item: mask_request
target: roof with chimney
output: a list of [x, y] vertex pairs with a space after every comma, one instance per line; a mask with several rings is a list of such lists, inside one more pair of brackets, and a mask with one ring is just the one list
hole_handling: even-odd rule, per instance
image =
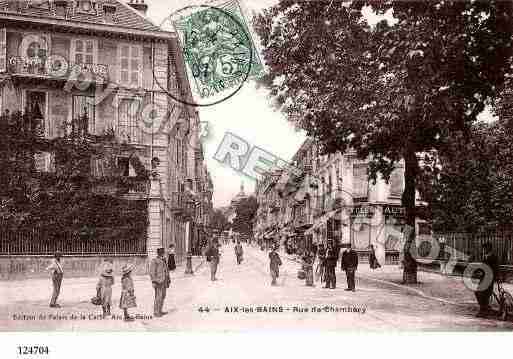
[[[30, 17], [34, 17], [52, 19], [62, 19], [70, 23], [74, 22], [83, 24], [86, 23], [119, 27], [145, 31], [163, 31], [142, 13], [134, 8], [143, 9], [147, 7], [143, 0], [130, 0], [130, 4], [119, 0], [0, 0], [0, 16], [4, 13], [13, 14]], [[66, 7], [66, 16], [58, 16], [57, 8], [61, 4]], [[111, 17], [105, 16], [105, 10], [113, 9], [115, 6], [115, 11]], [[85, 2], [89, 2], [91, 6], [82, 3]]]

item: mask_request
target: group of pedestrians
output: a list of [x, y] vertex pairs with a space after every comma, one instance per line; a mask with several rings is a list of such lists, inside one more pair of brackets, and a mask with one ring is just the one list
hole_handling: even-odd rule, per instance
[[[151, 260], [150, 264], [149, 273], [154, 291], [154, 317], [160, 317], [168, 313], [163, 310], [163, 305], [166, 297], [166, 293], [171, 283], [170, 276], [170, 272], [176, 269], [176, 265], [174, 249], [174, 245], [170, 245], [168, 254], [166, 255], [164, 248], [157, 248], [157, 257]], [[96, 295], [90, 300], [94, 304], [102, 307], [103, 318], [106, 318], [111, 315], [112, 301], [112, 288], [115, 282], [114, 275], [113, 261], [110, 259], [105, 259], [101, 265], [99, 279], [96, 285]], [[123, 310], [125, 321], [133, 321], [134, 317], [130, 316], [128, 310], [137, 307], [134, 284], [131, 275], [136, 266], [125, 264], [121, 270], [121, 291], [120, 295], [119, 308]], [[61, 308], [57, 302], [60, 294], [64, 271], [61, 260], [62, 256], [61, 252], [56, 252], [50, 264], [46, 269], [50, 272], [53, 289], [50, 301], [50, 307], [55, 308]]]
[[[339, 260], [339, 248], [331, 243], [328, 243], [326, 250], [323, 244], [319, 245], [317, 252], [318, 264], [316, 270], [317, 279], [320, 279], [321, 283], [325, 283], [324, 289], [336, 289], [337, 280], [336, 279], [336, 267]], [[355, 250], [351, 248], [347, 248], [342, 255], [341, 264], [341, 268], [346, 274], [347, 286], [346, 291], [355, 291], [355, 275], [358, 265], [358, 255]], [[308, 273], [306, 276], [306, 284], [309, 286], [313, 286], [313, 276]], [[308, 264], [313, 263], [313, 259], [311, 254]]]

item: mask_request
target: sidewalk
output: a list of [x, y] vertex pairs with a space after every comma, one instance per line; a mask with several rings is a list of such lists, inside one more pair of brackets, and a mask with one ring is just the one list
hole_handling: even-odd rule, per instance
[[[14, 302], [36, 300], [47, 301], [51, 292], [51, 282], [49, 277], [47, 278], [38, 278], [9, 281], [0, 281], [0, 305], [8, 305]], [[90, 277], [78, 277], [68, 278], [64, 277], [62, 289], [62, 292], [68, 292], [70, 288], [77, 288], [86, 289], [84, 293], [80, 293], [83, 300], [89, 300], [95, 293], [96, 284], [98, 280], [97, 276]], [[185, 272], [185, 260], [183, 263], [179, 263], [176, 268], [171, 274], [171, 282], [189, 277]], [[193, 269], [195, 273], [204, 263], [204, 257], [193, 257]], [[134, 283], [142, 283], [146, 284], [150, 283], [148, 275], [132, 276]], [[115, 283], [113, 287], [113, 291], [120, 290], [120, 278], [119, 273], [115, 273]], [[68, 293], [78, 295], [75, 290], [75, 293]]]
[[[403, 270], [396, 265], [388, 265], [372, 271], [367, 263], [360, 265], [357, 272], [357, 277], [362, 279], [390, 285], [399, 288], [406, 290], [426, 298], [435, 300], [449, 304], [458, 305], [463, 305], [476, 304], [475, 296], [473, 291], [466, 287], [462, 277], [454, 276], [449, 276], [434, 272], [418, 271], [418, 283], [413, 285], [403, 285], [402, 280]], [[513, 294], [513, 285], [509, 284], [503, 284], [503, 288]]]
[[[73, 330], [100, 330], [104, 331], [117, 330], [146, 330], [148, 325], [152, 323], [153, 305], [153, 289], [148, 275], [133, 276], [137, 299], [137, 307], [130, 312], [139, 320], [127, 323], [122, 321], [122, 311], [119, 307], [119, 297], [121, 290], [119, 273], [116, 273], [113, 289], [112, 308], [112, 318], [102, 319], [101, 312], [101, 307], [92, 305], [89, 300], [96, 292], [97, 277], [64, 278], [63, 284], [59, 298], [62, 308], [49, 308], [48, 303], [51, 293], [51, 286], [50, 279], [31, 279], [0, 282], [0, 330], [20, 331], [33, 330], [41, 331], [54, 330], [66, 331]], [[175, 295], [176, 288], [182, 288], [190, 283], [191, 276], [185, 274], [185, 263], [180, 263], [171, 274], [171, 286], [168, 292], [167, 304]], [[193, 257], [193, 270], [201, 273], [204, 261], [202, 257]], [[40, 316], [45, 316], [42, 320]]]
[[[476, 299], [473, 291], [466, 287], [462, 277], [454, 276], [448, 276], [434, 272], [418, 271], [418, 283], [413, 285], [402, 285], [403, 270], [397, 265], [387, 265], [375, 270], [371, 270], [368, 263], [361, 263], [358, 268], [356, 275], [357, 279], [365, 281], [370, 281], [383, 286], [392, 287], [417, 296], [447, 304], [462, 306], [476, 305]], [[300, 260], [295, 255], [288, 255], [280, 250], [279, 254], [284, 264], [283, 268], [286, 269], [295, 276], [300, 268]], [[344, 274], [340, 269], [340, 261], [336, 269], [338, 283], [345, 283], [346, 279]], [[254, 248], [256, 253], [260, 252], [262, 259], [268, 262], [268, 251], [262, 251], [258, 248]], [[513, 294], [513, 284], [503, 284], [504, 289]]]

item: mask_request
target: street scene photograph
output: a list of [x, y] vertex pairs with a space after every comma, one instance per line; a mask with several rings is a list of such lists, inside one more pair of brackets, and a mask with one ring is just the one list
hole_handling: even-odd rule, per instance
[[[187, 332], [461, 332], [513, 332], [513, 1], [507, 0], [211, 0], [0, 0], [0, 332]], [[15, 348], [16, 357], [50, 357], [51, 347], [28, 342]]]

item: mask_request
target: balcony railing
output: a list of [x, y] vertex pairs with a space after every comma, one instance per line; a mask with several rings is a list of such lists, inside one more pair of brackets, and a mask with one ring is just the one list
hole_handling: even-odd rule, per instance
[[143, 180], [135, 180], [130, 183], [130, 186], [127, 194], [125, 195], [132, 196], [147, 196], [149, 193], [149, 185], [150, 187], [149, 181]]
[[273, 213], [278, 212], [280, 210], [280, 206], [278, 202], [272, 202], [270, 205], [270, 212]]
[[182, 192], [173, 192], [171, 195], [171, 208], [170, 208], [173, 213], [178, 214], [182, 213], [186, 211], [187, 201], [187, 197], [186, 193]]
[[52, 63], [47, 63], [47, 59], [38, 57], [32, 58], [25, 58], [17, 56], [11, 56], [7, 62], [9, 73], [27, 76], [42, 77], [51, 79], [66, 80], [76, 80], [89, 81], [93, 83], [105, 83], [108, 77], [109, 69], [107, 65], [101, 64], [90, 64], [68, 63], [64, 63], [56, 61]]
[[149, 188], [150, 186], [149, 181], [141, 179], [135, 178], [126, 177], [118, 180], [110, 180], [103, 183], [96, 183], [92, 191], [96, 194], [100, 195], [104, 195], [119, 196], [127, 200], [143, 200], [147, 199], [149, 192]]
[[195, 209], [195, 204], [193, 200], [190, 195], [184, 192], [173, 192], [171, 195], [171, 207], [170, 209], [173, 214], [184, 217], [185, 218], [194, 217], [196, 212]]
[[303, 226], [311, 224], [310, 217], [307, 213], [299, 213], [301, 214], [296, 214], [296, 215], [293, 222], [294, 223], [294, 227], [303, 227]]
[[312, 171], [313, 167], [311, 163], [306, 164], [302, 165], [302, 169], [305, 173], [310, 174], [308, 173], [312, 173]]

